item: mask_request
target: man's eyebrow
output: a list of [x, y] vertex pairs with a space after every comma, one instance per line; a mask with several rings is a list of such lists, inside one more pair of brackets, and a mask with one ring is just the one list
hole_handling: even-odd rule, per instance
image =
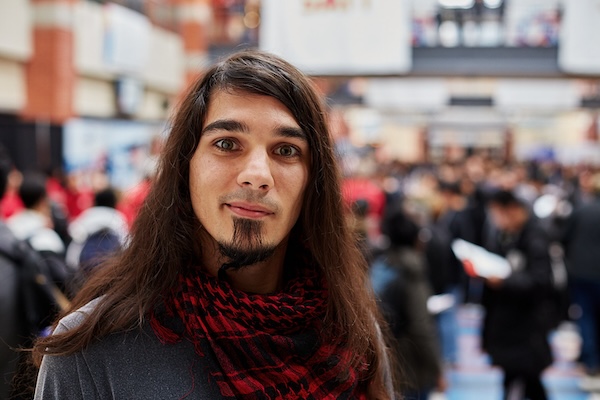
[[203, 134], [208, 132], [221, 130], [230, 131], [248, 132], [249, 130], [248, 126], [240, 121], [229, 119], [220, 119], [212, 122], [202, 129]]
[[[223, 130], [225, 131], [249, 133], [250, 129], [244, 122], [231, 119], [220, 119], [210, 123], [202, 129], [202, 134]], [[276, 128], [276, 134], [283, 137], [292, 138], [297, 138], [306, 141], [307, 139], [305, 132], [301, 128], [292, 126], [281, 126]]]
[[279, 136], [281, 136], [289, 138], [295, 138], [307, 141], [307, 137], [305, 133], [302, 129], [298, 127], [288, 126], [282, 126], [276, 129]]

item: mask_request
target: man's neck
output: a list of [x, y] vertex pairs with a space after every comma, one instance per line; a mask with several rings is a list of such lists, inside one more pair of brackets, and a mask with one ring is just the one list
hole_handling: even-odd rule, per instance
[[277, 252], [269, 259], [257, 264], [248, 266], [235, 270], [228, 271], [227, 274], [230, 284], [237, 289], [248, 293], [265, 294], [274, 293], [282, 287], [283, 281], [283, 263], [285, 256], [285, 250], [281, 252]]

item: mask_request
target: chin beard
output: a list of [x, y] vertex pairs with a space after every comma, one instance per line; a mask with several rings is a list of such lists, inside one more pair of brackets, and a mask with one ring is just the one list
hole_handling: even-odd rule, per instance
[[223, 279], [227, 270], [231, 270], [236, 271], [244, 267], [256, 264], [266, 260], [273, 255], [276, 246], [263, 243], [262, 236], [263, 222], [244, 218], [233, 218], [233, 225], [234, 230], [232, 239], [230, 243], [219, 242], [219, 252], [228, 260], [219, 269], [219, 278]]

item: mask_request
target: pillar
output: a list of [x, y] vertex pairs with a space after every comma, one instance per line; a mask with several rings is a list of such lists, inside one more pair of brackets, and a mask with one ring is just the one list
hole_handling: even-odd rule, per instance
[[79, 0], [31, 0], [33, 15], [33, 54], [26, 66], [27, 98], [23, 113], [25, 119], [43, 121], [53, 124], [61, 124], [73, 116], [73, 100], [76, 75], [74, 64], [73, 21], [74, 5]]

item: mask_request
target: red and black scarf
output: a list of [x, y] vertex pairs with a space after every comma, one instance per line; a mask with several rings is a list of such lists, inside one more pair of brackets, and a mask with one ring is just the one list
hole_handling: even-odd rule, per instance
[[207, 343], [214, 354], [219, 370], [209, 371], [224, 398], [263, 399], [347, 399], [364, 398], [364, 375], [367, 366], [357, 369], [351, 367], [353, 356], [344, 345], [343, 340], [323, 341], [320, 333], [325, 313], [327, 291], [320, 275], [315, 270], [308, 270], [290, 281], [282, 292], [269, 295], [250, 294], [234, 289], [225, 281], [219, 280], [201, 271], [179, 276], [178, 287], [165, 302], [167, 313], [180, 318], [185, 328], [184, 334], [176, 334], [155, 316], [150, 319], [154, 331], [163, 343], [173, 343], [185, 338], [193, 342], [199, 356], [205, 356], [200, 343]]

